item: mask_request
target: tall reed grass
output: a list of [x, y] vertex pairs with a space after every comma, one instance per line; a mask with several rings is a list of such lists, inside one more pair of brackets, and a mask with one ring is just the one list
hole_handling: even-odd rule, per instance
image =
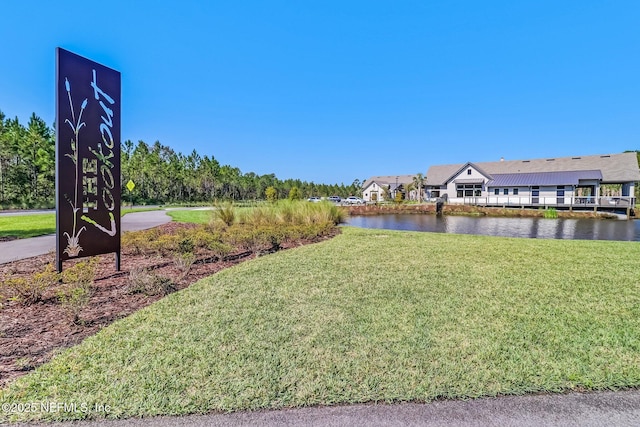
[[282, 200], [272, 204], [259, 206], [245, 209], [236, 212], [236, 219], [238, 223], [250, 225], [254, 226], [286, 224], [299, 225], [324, 224], [329, 223], [335, 225], [345, 222], [347, 215], [346, 211], [330, 202], [311, 203], [306, 201], [296, 201]]

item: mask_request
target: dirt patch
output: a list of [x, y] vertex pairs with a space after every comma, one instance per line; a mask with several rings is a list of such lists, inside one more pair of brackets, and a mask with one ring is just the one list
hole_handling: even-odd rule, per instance
[[[0, 310], [0, 387], [51, 359], [56, 352], [79, 343], [85, 338], [94, 334], [111, 323], [159, 300], [162, 296], [128, 292], [130, 283], [129, 272], [135, 269], [145, 268], [157, 275], [170, 279], [178, 290], [183, 289], [200, 279], [258, 255], [239, 249], [221, 260], [205, 250], [198, 251], [196, 260], [186, 275], [177, 266], [172, 256], [130, 254], [123, 248], [120, 271], [115, 271], [114, 254], [100, 255], [91, 298], [80, 314], [81, 324], [74, 324], [56, 299], [56, 289], [47, 290], [42, 301], [30, 306], [23, 306], [15, 302], [6, 303]], [[29, 277], [35, 272], [43, 271], [48, 264], [55, 264], [55, 253], [44, 255], [0, 265], [0, 280], [12, 277]], [[280, 250], [316, 242], [333, 237], [340, 231], [336, 228], [330, 235], [310, 240], [300, 240], [281, 245]], [[193, 227], [189, 224], [169, 223], [159, 227], [162, 232], [172, 232], [179, 228]], [[65, 262], [65, 269], [74, 263]]]

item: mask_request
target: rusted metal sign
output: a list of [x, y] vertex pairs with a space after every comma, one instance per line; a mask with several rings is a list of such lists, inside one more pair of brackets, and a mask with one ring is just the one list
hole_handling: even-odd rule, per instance
[[58, 271], [62, 270], [63, 260], [115, 252], [117, 271], [120, 263], [120, 179], [121, 77], [119, 72], [60, 48], [56, 49], [56, 193], [57, 197], [56, 234], [57, 247], [56, 252]]

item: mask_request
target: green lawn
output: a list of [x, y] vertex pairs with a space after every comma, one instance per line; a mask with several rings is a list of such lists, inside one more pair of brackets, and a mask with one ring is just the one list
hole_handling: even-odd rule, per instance
[[171, 217], [173, 221], [194, 223], [205, 224], [209, 222], [212, 216], [212, 209], [198, 210], [194, 210], [190, 209], [188, 210], [168, 210], [167, 215]]
[[[55, 213], [46, 213], [44, 214], [16, 215], [6, 216], [0, 216], [0, 237], [4, 237], [27, 238], [56, 233]], [[158, 210], [157, 208], [135, 208], [131, 209], [123, 207], [120, 212], [122, 216], [132, 212], [140, 212]]]
[[47, 213], [43, 214], [23, 215], [0, 216], [0, 237], [7, 237], [24, 238], [33, 237], [55, 233], [56, 229], [54, 213]]
[[[168, 210], [167, 213], [174, 221], [181, 222], [205, 224], [210, 222], [212, 218], [215, 218], [213, 210], [210, 207], [205, 209], [200, 209], [196, 210], [192, 209], [188, 209]], [[256, 207], [250, 206], [239, 207], [233, 204], [236, 217], [241, 216], [250, 212]]]
[[[332, 240], [254, 259], [215, 275], [113, 324], [0, 392], [0, 403], [45, 401], [110, 405], [109, 418], [372, 402], [427, 401], [438, 398], [466, 398], [547, 391], [558, 392], [574, 389], [611, 389], [640, 385], [640, 245], [630, 242], [541, 240], [345, 228]], [[19, 416], [55, 419], [105, 415], [80, 412], [34, 413]]]

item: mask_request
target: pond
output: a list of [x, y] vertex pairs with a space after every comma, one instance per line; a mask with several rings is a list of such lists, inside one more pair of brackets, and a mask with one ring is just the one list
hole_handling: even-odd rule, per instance
[[364, 228], [371, 228], [449, 233], [531, 238], [636, 241], [640, 241], [640, 221], [632, 220], [567, 219], [521, 218], [496, 217], [440, 216], [425, 214], [388, 214], [369, 216], [353, 216], [347, 219], [347, 225]]

